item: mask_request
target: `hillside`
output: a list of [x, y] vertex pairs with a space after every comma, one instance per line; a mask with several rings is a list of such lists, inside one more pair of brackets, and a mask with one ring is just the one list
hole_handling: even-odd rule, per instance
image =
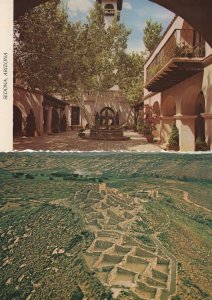
[[208, 264], [212, 241], [210, 236], [211, 230], [211, 191], [212, 155], [139, 154], [95, 153], [61, 154], [57, 153], [15, 153], [0, 155], [0, 216], [1, 254], [0, 259], [1, 277], [0, 282], [1, 286], [0, 299], [93, 299], [100, 300], [116, 298], [122, 299], [210, 299], [209, 269]]

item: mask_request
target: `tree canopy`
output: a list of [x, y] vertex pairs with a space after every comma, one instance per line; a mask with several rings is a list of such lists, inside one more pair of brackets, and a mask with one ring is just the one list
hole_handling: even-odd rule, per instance
[[144, 64], [145, 60], [144, 57], [144, 53], [124, 53], [120, 56], [119, 73], [118, 71], [119, 82], [119, 86], [124, 95], [124, 96], [129, 104], [132, 105], [139, 101], [143, 96], [143, 92], [144, 70]]
[[[83, 34], [83, 26], [79, 23], [68, 23], [68, 17], [65, 11], [55, 3], [53, 2], [36, 7], [30, 12], [19, 18], [18, 22], [15, 23], [15, 36], [14, 51], [15, 65], [20, 73], [23, 80], [27, 84], [29, 88], [33, 89], [37, 88], [46, 93], [64, 93], [66, 89], [71, 87], [74, 91], [76, 80], [76, 51], [82, 51], [79, 46], [80, 38], [79, 39], [80, 33]], [[69, 86], [66, 85], [69, 81]]]
[[127, 101], [131, 104], [142, 96], [143, 88], [143, 55], [126, 53], [128, 37], [131, 32], [126, 27], [115, 20], [111, 26], [106, 27], [104, 21], [104, 12], [100, 5], [96, 3], [94, 7], [90, 12], [86, 23], [70, 21], [64, 8], [56, 3], [52, 2], [38, 6], [30, 12], [19, 18], [15, 25], [15, 33], [14, 51], [15, 65], [19, 71], [24, 82], [32, 89], [36, 88], [40, 90], [44, 93], [59, 95], [68, 100], [75, 100], [82, 109], [89, 124], [92, 124], [91, 117], [86, 110], [85, 105], [86, 93], [89, 91], [95, 91], [97, 96], [113, 87], [114, 85], [118, 85], [122, 89]]
[[143, 37], [144, 44], [147, 50], [150, 52], [153, 50], [158, 43], [161, 37], [161, 33], [163, 29], [162, 23], [154, 22], [150, 19], [149, 18], [146, 22], [146, 26], [144, 29], [144, 39]]

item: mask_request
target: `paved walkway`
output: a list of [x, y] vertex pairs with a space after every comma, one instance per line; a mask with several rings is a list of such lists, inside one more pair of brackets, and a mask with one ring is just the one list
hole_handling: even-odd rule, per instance
[[14, 139], [14, 150], [20, 150], [18, 151], [27, 150], [49, 150], [54, 151], [58, 150], [63, 151], [95, 151], [93, 150], [102, 151], [121, 151], [119, 150], [128, 151], [139, 151], [143, 152], [148, 151], [161, 151], [161, 148], [155, 143], [147, 143], [146, 139], [137, 133], [131, 131], [127, 131], [123, 134], [130, 137], [130, 140], [122, 141], [116, 141], [88, 140], [82, 139], [78, 137], [78, 132], [73, 130], [62, 133], [57, 134], [40, 136], [31, 138], [27, 137], [20, 137]]

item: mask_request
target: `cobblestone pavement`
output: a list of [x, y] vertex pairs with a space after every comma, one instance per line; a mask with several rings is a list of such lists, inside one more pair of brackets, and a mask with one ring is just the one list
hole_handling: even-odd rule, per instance
[[20, 137], [14, 139], [14, 150], [20, 150], [18, 151], [27, 150], [35, 150], [66, 151], [121, 151], [142, 151], [140, 152], [149, 151], [162, 151], [160, 147], [155, 143], [147, 143], [146, 138], [141, 136], [137, 133], [131, 131], [127, 131], [123, 134], [130, 137], [130, 140], [120, 141], [90, 140], [78, 138], [78, 131], [71, 130], [64, 133], [60, 133], [51, 135], [47, 135], [30, 138], [31, 137]]

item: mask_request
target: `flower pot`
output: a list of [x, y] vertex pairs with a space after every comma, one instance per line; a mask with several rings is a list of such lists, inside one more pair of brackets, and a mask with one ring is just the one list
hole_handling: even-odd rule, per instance
[[145, 136], [147, 140], [147, 142], [152, 143], [154, 138], [154, 136], [152, 135], [147, 135]]
[[179, 146], [177, 145], [173, 145], [167, 144], [166, 149], [169, 150], [175, 151], [179, 151]]

